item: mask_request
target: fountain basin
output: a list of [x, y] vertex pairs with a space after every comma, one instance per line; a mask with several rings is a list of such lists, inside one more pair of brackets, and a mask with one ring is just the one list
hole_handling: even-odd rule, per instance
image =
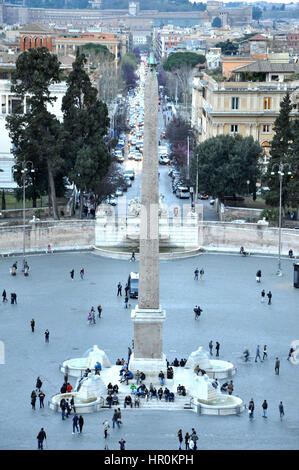
[[217, 360], [210, 360], [210, 367], [206, 368], [205, 370], [207, 374], [210, 378], [214, 378], [221, 379], [232, 377], [236, 372], [236, 370], [233, 364], [227, 361]]
[[74, 397], [74, 401], [77, 414], [90, 413], [97, 411], [101, 409], [104, 403], [104, 399], [101, 397], [96, 397], [90, 398], [86, 400], [79, 396], [78, 397], [78, 392], [69, 393], [57, 394], [51, 397], [51, 399], [49, 402], [49, 408], [57, 412], [61, 412], [60, 406], [60, 402], [62, 398], [71, 400], [72, 396]]
[[224, 394], [208, 402], [199, 398], [193, 400], [193, 402], [198, 414], [214, 415], [221, 416], [239, 414], [245, 410], [245, 406], [242, 400], [238, 397], [231, 395]]
[[111, 367], [110, 361], [104, 351], [100, 349], [95, 345], [87, 351], [84, 355], [84, 357], [77, 358], [73, 358], [65, 360], [60, 367], [61, 372], [66, 373], [70, 376], [75, 377], [81, 377], [87, 368], [94, 372], [94, 367], [97, 361], [101, 363], [103, 369]]

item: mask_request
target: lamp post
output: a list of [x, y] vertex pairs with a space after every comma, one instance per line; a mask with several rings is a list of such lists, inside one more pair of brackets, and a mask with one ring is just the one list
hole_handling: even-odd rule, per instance
[[278, 266], [277, 275], [280, 276], [282, 275], [281, 264], [281, 232], [282, 210], [282, 185], [284, 173], [284, 168], [287, 166], [289, 169], [287, 173], [289, 175], [291, 175], [290, 166], [288, 163], [284, 163], [280, 162], [279, 164], [277, 163], [272, 166], [272, 167], [271, 175], [275, 175], [275, 173], [274, 169], [278, 167], [277, 173], [279, 177], [279, 231], [278, 252]]
[[23, 188], [23, 264], [25, 260], [25, 228], [26, 218], [25, 214], [26, 206], [26, 193], [25, 195], [26, 187], [26, 177], [29, 173], [33, 173], [35, 172], [33, 162], [29, 160], [30, 161], [22, 161], [21, 164], [21, 169]]

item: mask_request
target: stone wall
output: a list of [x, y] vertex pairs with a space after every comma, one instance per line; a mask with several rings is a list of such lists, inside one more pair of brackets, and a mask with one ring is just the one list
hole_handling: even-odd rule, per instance
[[[92, 248], [95, 243], [95, 220], [87, 220], [81, 221], [75, 220], [73, 221], [63, 221], [41, 222], [26, 226], [25, 237], [25, 242], [26, 252], [43, 251], [50, 244], [53, 249], [79, 249]], [[0, 228], [0, 253], [11, 253], [22, 252], [23, 242], [23, 226], [10, 227], [4, 227]]]

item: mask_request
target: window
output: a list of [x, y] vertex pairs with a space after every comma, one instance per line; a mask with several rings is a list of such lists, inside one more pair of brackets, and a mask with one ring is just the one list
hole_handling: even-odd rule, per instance
[[265, 97], [264, 100], [264, 110], [270, 110], [271, 108], [271, 98], [269, 97]]
[[231, 125], [231, 133], [238, 133], [238, 125], [234, 124], [235, 125]]
[[232, 97], [232, 109], [235, 110], [239, 109], [239, 97]]
[[263, 133], [270, 133], [271, 131], [271, 125], [267, 124], [264, 124], [263, 127]]

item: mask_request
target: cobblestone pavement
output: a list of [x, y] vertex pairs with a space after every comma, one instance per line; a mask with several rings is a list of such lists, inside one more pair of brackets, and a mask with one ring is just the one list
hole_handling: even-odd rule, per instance
[[[217, 254], [205, 254], [193, 258], [160, 262], [160, 301], [167, 314], [164, 330], [164, 352], [170, 362], [175, 358], [186, 357], [201, 345], [208, 349], [209, 340], [220, 341], [220, 358], [234, 363], [238, 371], [234, 378], [234, 394], [240, 396], [247, 405], [251, 397], [255, 400], [255, 419], [250, 423], [246, 411], [240, 416], [214, 417], [197, 415], [189, 410], [172, 412], [127, 409], [123, 411], [123, 424], [121, 429], [112, 429], [112, 409], [84, 416], [85, 422], [82, 435], [72, 435], [71, 417], [63, 422], [60, 416], [47, 408], [47, 400], [59, 391], [64, 379], [58, 367], [66, 358], [79, 357], [94, 344], [105, 350], [112, 363], [126, 355], [133, 336], [133, 325], [130, 318], [130, 310], [124, 310], [123, 298], [116, 296], [118, 280], [124, 285], [131, 270], [138, 271], [138, 263], [104, 258], [90, 252], [27, 256], [31, 275], [26, 279], [20, 271], [22, 258], [3, 258], [0, 262], [1, 293], [5, 287], [8, 297], [14, 289], [18, 297], [18, 305], [0, 303], [0, 338], [5, 348], [5, 364], [0, 365], [0, 449], [33, 449], [37, 447], [36, 436], [42, 425], [48, 434], [47, 445], [49, 449], [104, 449], [103, 420], [109, 418], [111, 427], [107, 442], [110, 449], [119, 449], [118, 438], [125, 437], [127, 449], [178, 449], [177, 430], [182, 427], [184, 433], [194, 427], [199, 435], [199, 449], [299, 449], [298, 400], [299, 367], [286, 360], [291, 342], [299, 339], [298, 322], [299, 289], [293, 288], [293, 262], [287, 258], [282, 261], [283, 277], [276, 277], [277, 260], [269, 257], [245, 257]], [[41, 377], [46, 396], [44, 409], [40, 410], [38, 400], [35, 412], [31, 409], [30, 398], [37, 376]], [[87, 325], [87, 314], [92, 305], [96, 307], [99, 302], [103, 307], [102, 318], [93, 326]], [[268, 358], [262, 363], [253, 361], [257, 344], [268, 346]], [[260, 292], [262, 288], [273, 292], [272, 305], [260, 303]], [[196, 267], [204, 267], [205, 275], [202, 281], [194, 281], [193, 272]], [[194, 320], [193, 308], [196, 303], [204, 310], [199, 321]], [[249, 348], [252, 358], [248, 364], [242, 361], [241, 354], [245, 347]], [[14, 260], [18, 260], [19, 268], [15, 279], [8, 272]], [[269, 403], [268, 418], [263, 418], [261, 405], [265, 398]], [[281, 359], [280, 375], [274, 375], [274, 365], [276, 355]], [[280, 422], [278, 408], [281, 399], [285, 407], [285, 418]], [[255, 277], [256, 269], [262, 269], [262, 283], [257, 285]], [[50, 343], [45, 345], [44, 332], [47, 327], [50, 332]], [[80, 280], [79, 271], [83, 265], [86, 274], [84, 280]], [[35, 332], [31, 333], [30, 322], [33, 317], [36, 322]], [[75, 268], [75, 278], [71, 281], [70, 272]], [[71, 384], [75, 386], [75, 379], [70, 379]]]

